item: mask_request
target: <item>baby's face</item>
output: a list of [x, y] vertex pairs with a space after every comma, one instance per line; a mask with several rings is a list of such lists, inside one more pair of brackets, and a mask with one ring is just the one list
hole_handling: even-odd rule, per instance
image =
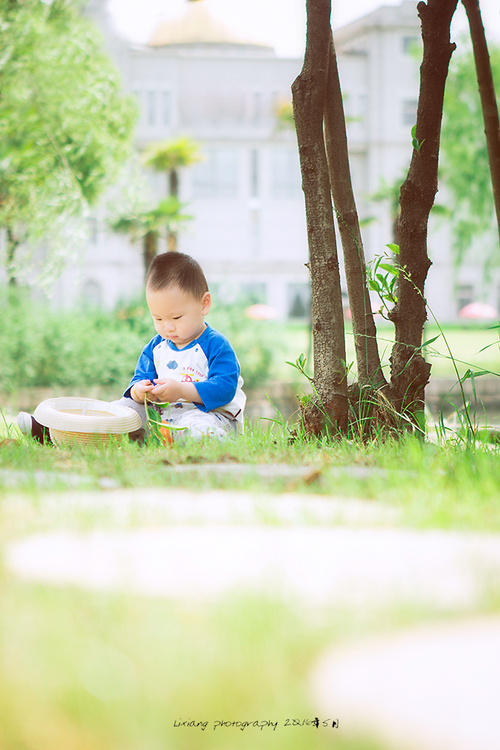
[[206, 292], [201, 299], [197, 299], [191, 293], [183, 291], [177, 285], [156, 291], [146, 290], [146, 298], [154, 323], [157, 333], [165, 339], [170, 340], [178, 348], [183, 348], [200, 335], [205, 328], [204, 316], [209, 312], [211, 303], [210, 293]]

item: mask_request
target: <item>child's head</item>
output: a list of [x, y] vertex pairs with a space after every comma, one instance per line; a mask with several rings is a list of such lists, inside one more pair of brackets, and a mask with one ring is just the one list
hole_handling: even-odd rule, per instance
[[150, 266], [146, 279], [146, 298], [157, 332], [164, 338], [171, 341], [178, 349], [186, 346], [201, 334], [205, 328], [204, 316], [210, 311], [211, 299], [204, 273], [198, 263], [189, 256], [175, 252], [169, 252], [156, 256]]
[[159, 291], [175, 285], [184, 292], [189, 293], [197, 299], [201, 299], [208, 290], [208, 285], [202, 269], [198, 262], [188, 255], [177, 252], [166, 252], [156, 256], [151, 263], [146, 278], [146, 291]]

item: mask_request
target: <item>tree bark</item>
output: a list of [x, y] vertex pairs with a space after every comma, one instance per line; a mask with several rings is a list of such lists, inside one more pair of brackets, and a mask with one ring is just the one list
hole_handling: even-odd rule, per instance
[[177, 232], [169, 229], [167, 231], [167, 248], [169, 252], [177, 252]]
[[378, 387], [387, 384], [381, 366], [376, 337], [376, 328], [371, 308], [371, 303], [366, 282], [366, 270], [364, 252], [355, 200], [353, 192], [349, 165], [347, 137], [341, 89], [333, 38], [332, 34], [329, 51], [326, 104], [324, 116], [325, 126], [325, 135], [331, 187], [344, 254], [344, 261], [352, 319], [359, 385]]
[[450, 23], [459, 0], [428, 0], [428, 2], [419, 2], [417, 8], [421, 23], [424, 52], [420, 73], [420, 91], [418, 105], [414, 149], [407, 178], [401, 187], [400, 198], [401, 209], [397, 227], [400, 249], [399, 261], [401, 268], [398, 286], [398, 301], [389, 316], [395, 325], [395, 342], [391, 355], [391, 398], [397, 410], [410, 414], [418, 424], [423, 413], [425, 388], [430, 374], [430, 366], [421, 355], [423, 329], [426, 318], [426, 302], [423, 294], [426, 277], [431, 263], [427, 254], [427, 233], [428, 219], [437, 190], [438, 159], [444, 92], [450, 59], [456, 45], [450, 42]]
[[462, 0], [468, 17], [473, 49], [479, 90], [483, 115], [494, 201], [498, 230], [500, 239], [500, 130], [499, 117], [494, 84], [485, 33], [478, 0]]
[[158, 231], [154, 230], [150, 230], [144, 235], [143, 242], [143, 256], [145, 272], [147, 274], [150, 265], [152, 261], [157, 254], [158, 250]]
[[[178, 197], [179, 183], [179, 177], [176, 169], [171, 169], [168, 173], [169, 194], [177, 198]], [[167, 228], [167, 250], [173, 252], [177, 251], [177, 232]]]
[[292, 85], [293, 107], [298, 143], [306, 210], [311, 285], [314, 375], [313, 383], [320, 402], [302, 413], [307, 430], [319, 436], [325, 423], [332, 422], [335, 430], [346, 430], [348, 411], [345, 342], [341, 288], [328, 169], [323, 130], [323, 123], [327, 86], [327, 77], [331, 30], [330, 24], [331, 0], [306, 0], [307, 20], [306, 49], [302, 71]]

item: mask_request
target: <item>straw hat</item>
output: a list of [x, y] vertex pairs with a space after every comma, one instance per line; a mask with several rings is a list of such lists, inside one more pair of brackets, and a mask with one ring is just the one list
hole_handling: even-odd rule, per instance
[[49, 428], [51, 439], [56, 445], [82, 443], [98, 445], [108, 442], [110, 436], [132, 432], [140, 428], [142, 424], [140, 416], [132, 409], [121, 404], [104, 402], [99, 400], [81, 397], [61, 397], [46, 400], [40, 403], [35, 410], [34, 417], [42, 425]]

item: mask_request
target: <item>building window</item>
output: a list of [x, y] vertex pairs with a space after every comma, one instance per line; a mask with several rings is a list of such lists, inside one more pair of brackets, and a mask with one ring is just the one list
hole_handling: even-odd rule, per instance
[[287, 284], [288, 317], [292, 319], [310, 319], [311, 315], [311, 301], [310, 288], [309, 284], [303, 283]]
[[259, 193], [259, 153], [256, 149], [252, 149], [250, 153], [250, 196], [253, 198], [258, 197]]
[[267, 299], [266, 283], [247, 283], [240, 285], [240, 294], [243, 302], [248, 305], [261, 304], [265, 304]]
[[418, 48], [419, 42], [419, 36], [408, 36], [406, 35], [402, 37], [402, 51], [404, 55], [411, 56], [415, 53]]
[[99, 283], [92, 280], [88, 280], [84, 285], [82, 291], [83, 304], [87, 307], [100, 307], [102, 303], [102, 292], [101, 287]]
[[261, 92], [254, 92], [251, 94], [250, 105], [250, 120], [254, 125], [258, 125], [261, 121], [262, 113], [263, 97]]
[[237, 198], [238, 152], [234, 149], [215, 149], [208, 149], [204, 152], [205, 160], [195, 165], [192, 170], [193, 198]]
[[147, 122], [149, 126], [154, 126], [156, 121], [156, 93], [153, 91], [149, 91], [147, 94]]
[[279, 109], [282, 98], [279, 93], [280, 92], [274, 91], [272, 92], [271, 93], [271, 112], [275, 117]]
[[257, 208], [249, 211], [249, 230], [250, 249], [253, 255], [258, 255], [260, 251], [261, 241], [261, 229], [260, 212]]
[[359, 94], [357, 97], [357, 117], [360, 122], [364, 122], [367, 118], [368, 104], [368, 99], [366, 94]]
[[298, 152], [289, 148], [271, 151], [270, 167], [271, 177], [271, 194], [273, 198], [280, 199], [293, 199], [301, 197], [301, 177]]
[[172, 118], [172, 99], [171, 92], [165, 90], [162, 94], [162, 117], [163, 125], [168, 126], [171, 124]]
[[414, 99], [403, 100], [402, 105], [402, 124], [405, 126], [411, 125], [412, 126], [416, 123], [417, 107], [418, 102]]
[[469, 304], [473, 302], [473, 295], [474, 291], [472, 285], [459, 285], [456, 292], [457, 306], [457, 312], [458, 312]]
[[367, 114], [367, 98], [366, 94], [359, 94], [355, 95], [343, 94], [343, 103], [345, 116], [348, 123], [362, 123], [366, 120]]

